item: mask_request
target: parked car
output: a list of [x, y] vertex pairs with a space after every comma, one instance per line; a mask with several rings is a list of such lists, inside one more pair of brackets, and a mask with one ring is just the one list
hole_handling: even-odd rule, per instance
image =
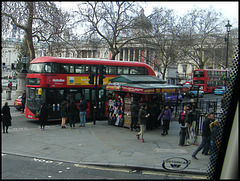
[[203, 97], [204, 95], [204, 91], [203, 91], [199, 89], [198, 91], [198, 87], [196, 86], [192, 86], [189, 90], [187, 94], [187, 96], [192, 98], [197, 97], [197, 92], [199, 91], [199, 95], [198, 93], [199, 97]]
[[[184, 88], [188, 88], [188, 90], [190, 90], [192, 86], [191, 84], [185, 84], [181, 86]], [[182, 92], [179, 94], [181, 94], [183, 98], [189, 96], [189, 94], [188, 96], [189, 92]]]
[[220, 86], [218, 87], [214, 90], [214, 94], [217, 95], [223, 95], [225, 92], [225, 87], [224, 86]]
[[[177, 100], [177, 93], [165, 93], [165, 100], [168, 102], [176, 102]], [[183, 96], [179, 94], [178, 95], [178, 101], [180, 101], [181, 102], [183, 98]]]
[[14, 106], [17, 110], [21, 110], [22, 108], [22, 96], [18, 96], [18, 98], [16, 98], [14, 102]]

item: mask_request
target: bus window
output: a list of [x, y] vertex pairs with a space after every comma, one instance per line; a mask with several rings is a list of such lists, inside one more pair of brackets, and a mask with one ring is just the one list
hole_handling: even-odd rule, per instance
[[90, 69], [92, 74], [93, 72], [95, 75], [96, 71], [96, 66], [92, 65]]
[[42, 63], [38, 63], [40, 64], [30, 64], [30, 65], [28, 73], [42, 73], [43, 65], [45, 64]]
[[75, 65], [75, 73], [80, 74], [83, 72], [83, 66], [81, 65]]
[[108, 74], [114, 75], [112, 74], [117, 74], [117, 67], [113, 66], [109, 66], [107, 67], [108, 69]]
[[204, 71], [194, 71], [194, 77], [204, 77]]
[[146, 68], [144, 67], [138, 67], [138, 71], [140, 75], [148, 75], [148, 72]]
[[123, 73], [123, 67], [118, 67], [117, 70], [117, 74], [122, 75]]
[[74, 73], [74, 65], [70, 65], [69, 68], [69, 73]]
[[129, 75], [129, 67], [118, 67], [117, 71], [118, 69], [118, 72], [119, 75], [125, 74], [123, 75]]
[[60, 65], [57, 63], [52, 63], [52, 73], [60, 73]]
[[51, 73], [51, 69], [52, 69], [50, 64], [49, 63], [45, 63], [47, 64], [44, 64], [44, 67], [43, 72], [46, 73]]
[[204, 84], [204, 80], [194, 80], [194, 84]]
[[61, 64], [60, 63], [60, 67], [61, 73], [65, 74], [69, 73], [69, 65]]
[[130, 70], [130, 75], [147, 75], [147, 71], [146, 68], [142, 67], [131, 67]]

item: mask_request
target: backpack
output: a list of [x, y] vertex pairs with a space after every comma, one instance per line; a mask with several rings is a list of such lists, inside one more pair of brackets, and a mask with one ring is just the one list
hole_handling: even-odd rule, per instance
[[181, 123], [183, 126], [184, 122], [184, 121], [186, 114], [185, 115], [183, 110], [180, 115], [178, 120], [180, 125]]

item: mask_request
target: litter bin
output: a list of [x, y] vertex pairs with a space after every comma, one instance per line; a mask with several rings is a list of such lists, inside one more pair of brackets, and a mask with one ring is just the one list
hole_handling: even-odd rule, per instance
[[185, 144], [185, 140], [186, 132], [187, 127], [183, 126], [179, 127], [181, 128], [180, 133], [179, 132], [180, 136], [179, 145], [182, 146]]
[[6, 100], [11, 100], [11, 89], [8, 88], [6, 91]]

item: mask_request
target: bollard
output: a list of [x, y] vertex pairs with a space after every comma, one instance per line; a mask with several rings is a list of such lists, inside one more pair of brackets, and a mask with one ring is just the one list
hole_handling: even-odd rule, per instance
[[11, 100], [11, 89], [8, 88], [6, 91], [6, 100]]
[[183, 126], [181, 126], [180, 135], [179, 145], [182, 146], [185, 144], [185, 140], [186, 132], [187, 127]]

